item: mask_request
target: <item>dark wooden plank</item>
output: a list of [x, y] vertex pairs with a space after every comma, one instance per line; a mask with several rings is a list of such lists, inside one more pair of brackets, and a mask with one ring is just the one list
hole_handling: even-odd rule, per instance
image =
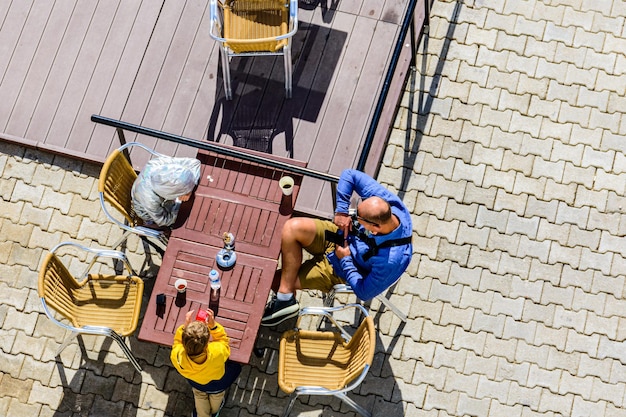
[[72, 13], [53, 63], [32, 116], [32, 121], [26, 131], [26, 136], [42, 140], [46, 137], [54, 118], [64, 91], [68, 83], [78, 57], [81, 45], [86, 36], [88, 28], [92, 24], [96, 6], [96, 2], [87, 2], [73, 9]]
[[[280, 204], [237, 195], [224, 190], [203, 188], [195, 192], [193, 208], [187, 221], [184, 225], [173, 232], [173, 236], [194, 241], [216, 246], [222, 246], [223, 233], [230, 232], [234, 234], [237, 242], [237, 248], [251, 254], [273, 258], [277, 258], [280, 250], [280, 244], [279, 240], [272, 241], [265, 233], [269, 232], [280, 231], [287, 218], [279, 213]], [[244, 212], [244, 216], [237, 215], [237, 206], [241, 206]], [[294, 188], [294, 193], [297, 193], [298, 183]], [[243, 219], [242, 223], [236, 222]]]
[[[23, 85], [51, 11], [53, 3], [47, 2], [42, 5], [30, 8], [30, 13], [25, 18], [23, 29], [12, 31], [11, 23], [18, 22], [7, 22], [6, 32], [0, 29], [0, 67], [0, 105], [0, 126], [5, 126], [12, 113], [12, 108], [19, 95]], [[20, 34], [14, 45], [8, 35]], [[13, 15], [6, 18], [10, 19], [18, 19]], [[11, 46], [15, 46], [12, 51], [6, 50]], [[30, 2], [24, 2], [23, 6], [27, 6]]]
[[[367, 54], [374, 32], [375, 20], [364, 18], [358, 18], [354, 21], [346, 22], [346, 24], [352, 23], [352, 34], [347, 45], [347, 49], [336, 79], [335, 89], [341, 89], [342, 94], [333, 94], [330, 98], [324, 119], [319, 128], [318, 141], [311, 158], [316, 163], [310, 162], [309, 167], [327, 172], [333, 159], [329, 157], [338, 152], [345, 152], [346, 148], [338, 148], [337, 135], [341, 130], [349, 110], [352, 99], [355, 94], [364, 63], [363, 58]], [[359, 140], [365, 124], [359, 125], [353, 124], [347, 127]]]
[[[152, 38], [156, 23], [165, 0], [159, 1], [141, 1], [141, 5], [134, 21], [128, 37], [124, 44], [116, 45], [123, 51], [109, 87], [100, 114], [104, 116], [116, 119], [122, 119], [124, 109], [129, 97], [148, 46]], [[114, 129], [103, 125], [95, 125], [88, 148], [88, 153], [101, 153], [105, 156], [120, 145]], [[136, 169], [143, 167], [147, 158], [137, 160]], [[129, 142], [137, 138], [137, 137], [126, 132], [126, 138]], [[102, 148], [108, 144], [106, 151]]]
[[[200, 140], [209, 138], [208, 130], [213, 122], [212, 115], [218, 99], [218, 95], [222, 88], [222, 83], [217, 74], [219, 58], [219, 49], [217, 45], [208, 34], [209, 30], [208, 13], [205, 12], [204, 18], [199, 27], [190, 56], [193, 63], [186, 67], [184, 77], [185, 81], [191, 77], [187, 72], [197, 68], [199, 71], [201, 63], [206, 62], [200, 74], [199, 85], [189, 85], [189, 89], [196, 89], [195, 93], [179, 94], [178, 100], [190, 102], [191, 106], [186, 124], [182, 133], [185, 136]], [[189, 97], [194, 98], [189, 101]]]
[[[217, 56], [219, 51], [215, 47], [215, 42], [208, 36], [210, 21], [208, 2], [202, 1], [193, 3], [187, 2], [182, 24], [188, 25], [187, 20], [188, 12], [199, 13], [201, 19], [196, 26], [192, 37], [177, 36], [175, 40], [175, 48], [183, 41], [188, 41], [191, 45], [171, 101], [171, 105], [161, 129], [169, 132], [174, 131], [186, 136], [196, 139], [205, 139], [208, 121], [212, 105], [202, 104], [203, 100], [213, 98], [214, 92], [210, 89], [204, 90], [209, 85], [203, 82], [205, 78], [211, 78], [211, 72], [210, 67], [212, 60], [207, 58], [214, 54]], [[196, 118], [201, 118], [202, 123], [199, 122]], [[194, 112], [198, 106], [200, 111]], [[214, 87], [216, 83], [210, 83]]]
[[376, 0], [365, 0], [355, 3], [360, 3], [359, 15], [365, 17], [372, 18], [370, 19], [380, 20], [381, 15], [383, 11], [386, 1]]
[[362, 1], [351, 1], [339, 0], [335, 0], [335, 6], [339, 12], [347, 13], [357, 15], [359, 14], [362, 7]]
[[[97, 3], [97, 7], [94, 12], [77, 56], [72, 66], [72, 70], [67, 83], [62, 92], [59, 103], [45, 137], [47, 143], [58, 146], [66, 146], [70, 132], [75, 122], [88, 87], [93, 75], [93, 70], [97, 65], [102, 50], [114, 18], [119, 3], [109, 2], [103, 3]], [[82, 146], [83, 151], [86, 147], [86, 140]]]
[[[22, 137], [26, 137], [26, 132], [32, 119], [34, 110], [37, 105], [53, 64], [67, 25], [71, 16], [74, 2], [66, 1], [57, 5], [52, 9], [51, 14], [40, 40], [33, 59], [17, 99], [13, 104], [12, 111], [4, 112], [4, 107], [0, 107], [0, 117], [10, 117], [5, 126], [5, 132]], [[5, 106], [5, 101], [1, 100], [0, 106]], [[33, 140], [43, 140], [41, 136]], [[7, 100], [6, 105], [10, 104]]]
[[321, 50], [320, 63], [304, 108], [294, 127], [294, 150], [293, 158], [309, 161], [309, 168], [320, 169], [320, 161], [310, 158], [316, 147], [321, 146], [328, 150], [327, 143], [320, 143], [326, 140], [332, 141], [332, 138], [319, 138], [320, 126], [328, 113], [327, 107], [331, 99], [332, 89], [336, 82], [341, 56], [346, 46], [346, 37], [353, 25], [354, 16], [338, 12], [334, 17], [331, 31], [326, 35], [322, 30], [316, 38], [324, 43]]
[[[316, 135], [316, 142], [311, 154], [308, 158], [310, 168], [322, 171], [328, 172], [331, 165], [332, 156], [338, 152], [346, 152], [346, 149], [337, 149], [338, 135], [341, 130], [352, 100], [363, 64], [363, 57], [366, 56], [373, 31], [367, 27], [376, 23], [376, 21], [342, 14], [338, 14], [335, 18], [336, 27], [345, 27], [345, 31], [353, 31], [347, 45], [343, 60], [335, 76], [333, 89], [341, 90], [341, 94], [334, 93], [328, 98], [323, 120], [314, 126], [318, 131]], [[331, 195], [320, 195], [324, 183], [306, 177], [303, 182], [303, 187], [308, 191], [300, 196], [297, 207], [315, 207], [316, 210], [332, 214], [332, 202]], [[363, 131], [365, 126], [350, 125], [350, 129], [359, 139], [359, 132]], [[359, 149], [358, 145], [354, 144], [352, 149], [347, 150], [350, 154], [354, 148]], [[302, 130], [299, 125], [298, 133]]]
[[[158, 62], [162, 60], [163, 64], [153, 87], [141, 124], [176, 134], [182, 134], [190, 104], [190, 97], [186, 97], [185, 103], [179, 101], [175, 104], [173, 100], [177, 90], [183, 80], [183, 75], [186, 64], [189, 60], [194, 40], [198, 36], [207, 36], [207, 33], [199, 33], [203, 15], [208, 13], [208, 2], [199, 0], [182, 1], [183, 7], [174, 32], [162, 51], [153, 50], [155, 57], [146, 56], [147, 64], [153, 59]], [[178, 144], [164, 141], [159, 141], [155, 149], [166, 154], [175, 154]], [[199, 77], [205, 65], [201, 65], [194, 71], [185, 73], [186, 77]], [[160, 20], [166, 17], [162, 12]], [[192, 84], [197, 85], [197, 78]], [[179, 10], [172, 10], [173, 14]], [[160, 57], [159, 52], [165, 55]], [[170, 10], [165, 10], [166, 14]]]
[[[388, 99], [385, 104], [372, 144], [370, 152], [371, 157], [367, 159], [364, 171], [373, 176], [377, 174], [380, 162], [383, 156], [385, 144], [394, 122], [398, 104], [404, 91], [405, 84], [405, 80], [410, 69], [412, 54], [410, 43], [405, 41], [397, 66], [389, 91]], [[425, 0], [419, 0], [416, 6], [414, 17], [415, 39], [415, 44], [419, 44], [421, 30], [425, 20]], [[407, 40], [409, 39], [410, 31], [407, 35]]]
[[18, 41], [21, 37], [22, 31], [27, 22], [33, 1], [24, 0], [26, 1], [2, 2], [4, 3], [1, 7], [7, 15], [2, 20], [2, 25], [0, 29], [0, 62], [0, 80], [4, 83], [6, 72], [14, 52], [18, 47]]
[[[115, 11], [115, 15], [112, 21], [97, 62], [92, 69], [92, 75], [83, 99], [77, 112], [69, 137], [65, 146], [74, 149], [81, 149], [85, 152], [106, 154], [110, 152], [111, 140], [97, 140], [93, 135], [96, 125], [92, 123], [84, 123], [93, 114], [104, 114], [104, 106], [116, 76], [120, 73], [136, 73], [138, 67], [133, 65], [133, 60], [129, 61], [123, 58], [127, 43], [131, 35], [135, 22], [139, 15], [142, 2], [138, 0], [126, 1], [120, 1]], [[109, 129], [108, 134], [112, 139], [112, 133]]]
[[0, 30], [1, 32], [3, 28], [6, 21], [7, 15], [9, 12], [10, 7], [13, 1], [17, 1], [18, 0], [14, 0], [12, 1], [8, 0], [6, 1], [0, 2]]
[[[378, 21], [375, 26], [363, 25], [359, 28], [355, 27], [355, 32], [360, 34], [362, 39], [371, 39], [361, 71], [358, 77], [357, 85], [342, 126], [335, 151], [330, 162], [330, 172], [338, 172], [346, 168], [355, 166], [358, 162], [357, 155], [349, 151], [354, 147], [362, 148], [368, 129], [368, 123], [372, 116], [381, 85], [387, 62], [392, 52], [386, 47], [396, 38], [397, 26]], [[378, 85], [377, 89], [365, 88], [369, 85]], [[359, 22], [372, 21], [368, 19], [359, 19]]]
[[[121, 117], [122, 120], [152, 128], [159, 129], [160, 125], [152, 125], [155, 115], [148, 116], [147, 110], [152, 101], [151, 109], [155, 108], [157, 101], [161, 100], [162, 107], [166, 107], [170, 98], [155, 96], [155, 88], [158, 82], [161, 72], [164, 68], [168, 54], [171, 50], [171, 45], [185, 7], [185, 2], [164, 1], [148, 43], [134, 81], [127, 97]], [[155, 147], [157, 139], [150, 137], [141, 137], [141, 142], [151, 147]], [[127, 140], [132, 140], [138, 136], [129, 133]]]
[[408, 3], [404, 0], [386, 0], [379, 19], [380, 20], [387, 23], [391, 23], [400, 26]]

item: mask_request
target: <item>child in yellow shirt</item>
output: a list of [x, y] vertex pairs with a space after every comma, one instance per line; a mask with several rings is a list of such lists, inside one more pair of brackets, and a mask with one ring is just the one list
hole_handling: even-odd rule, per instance
[[[185, 323], [178, 328], [175, 334], [170, 358], [173, 365], [182, 376], [187, 379], [192, 387], [197, 417], [214, 417], [218, 415], [224, 402], [225, 390], [236, 380], [242, 368], [238, 363], [228, 360], [230, 353], [229, 340], [224, 328], [214, 320], [214, 313], [208, 309], [206, 321], [196, 321], [193, 309], [185, 315]], [[211, 336], [212, 341], [208, 342]]]

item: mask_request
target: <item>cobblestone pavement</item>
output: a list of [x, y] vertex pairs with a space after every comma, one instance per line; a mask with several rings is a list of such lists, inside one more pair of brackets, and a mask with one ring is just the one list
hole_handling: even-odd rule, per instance
[[[410, 268], [394, 290], [392, 301], [410, 314], [406, 324], [374, 302], [371, 307], [379, 330], [374, 368], [353, 397], [377, 416], [621, 416], [626, 397], [626, 304], [624, 291], [626, 271], [626, 197], [626, 120], [624, 116], [626, 80], [626, 2], [619, 0], [498, 0], [434, 1], [430, 33], [420, 51], [416, 74], [410, 78], [378, 179], [399, 193], [414, 214], [415, 256]], [[86, 337], [65, 349], [58, 362], [53, 355], [65, 335], [43, 316], [36, 292], [37, 271], [45, 251], [66, 239], [92, 246], [107, 246], [119, 236], [119, 230], [104, 219], [96, 199], [98, 167], [7, 144], [0, 144], [0, 302], [0, 416], [190, 416], [192, 400], [190, 389], [169, 364], [167, 349], [129, 339], [145, 370], [136, 374], [117, 347], [102, 339]], [[254, 358], [230, 393], [222, 417], [279, 416], [286, 402], [276, 383], [276, 351], [278, 331], [262, 330], [260, 344], [269, 348], [262, 358]], [[354, 416], [336, 400], [305, 396], [296, 406], [292, 416]], [[155, 275], [160, 257], [131, 237], [128, 248], [132, 263], [148, 275]], [[302, 294], [304, 304], [322, 303], [315, 294]]]

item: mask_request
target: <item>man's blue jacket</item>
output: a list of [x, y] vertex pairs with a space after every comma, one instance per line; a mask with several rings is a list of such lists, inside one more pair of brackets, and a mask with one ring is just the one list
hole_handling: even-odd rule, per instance
[[[397, 280], [407, 268], [412, 256], [412, 243], [389, 247], [381, 247], [372, 255], [368, 257], [371, 245], [364, 239], [360, 233], [355, 235], [351, 233], [348, 238], [351, 255], [338, 259], [333, 251], [327, 255], [336, 275], [345, 280], [352, 288], [357, 297], [366, 301], [383, 292]], [[350, 206], [351, 197], [354, 192], [363, 199], [373, 196], [381, 197], [390, 204], [392, 212], [400, 221], [400, 225], [391, 233], [384, 235], [371, 235], [378, 246], [387, 240], [404, 238], [412, 236], [412, 224], [411, 215], [407, 208], [397, 195], [391, 192], [365, 173], [356, 170], [348, 169], [342, 172], [337, 186], [336, 207], [336, 213], [348, 213]], [[361, 232], [366, 232], [363, 227], [359, 226]]]

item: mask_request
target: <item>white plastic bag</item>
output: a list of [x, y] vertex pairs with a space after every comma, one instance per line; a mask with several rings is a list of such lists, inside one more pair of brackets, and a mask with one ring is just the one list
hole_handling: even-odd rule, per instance
[[138, 176], [131, 191], [133, 208], [138, 216], [148, 224], [155, 224], [159, 226], [170, 226], [175, 222], [180, 206], [180, 202], [177, 198], [192, 192], [200, 179], [200, 161], [194, 158], [159, 157], [149, 161]]

